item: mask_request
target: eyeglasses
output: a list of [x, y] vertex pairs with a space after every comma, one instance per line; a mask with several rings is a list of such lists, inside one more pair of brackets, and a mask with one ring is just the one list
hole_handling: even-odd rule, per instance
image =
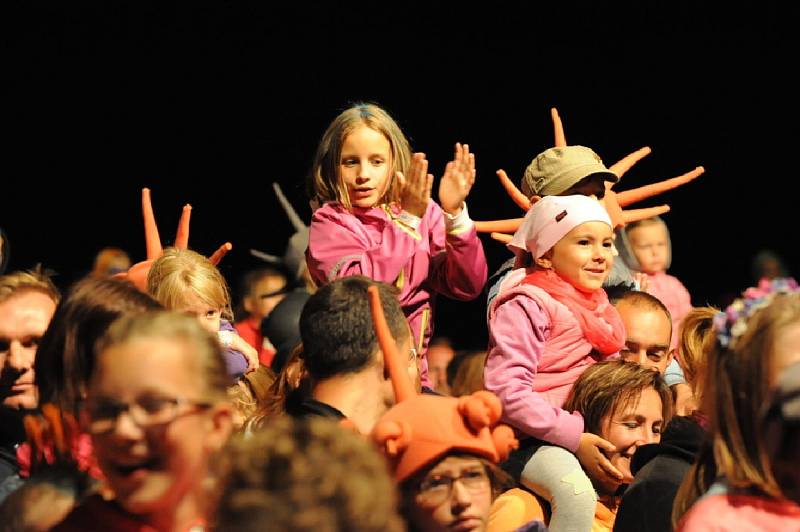
[[85, 408], [89, 416], [88, 431], [92, 434], [102, 434], [113, 430], [121, 414], [126, 412], [137, 426], [144, 428], [171, 423], [180, 416], [210, 408], [211, 403], [181, 398], [143, 397], [133, 403], [129, 404], [106, 400], [95, 402], [88, 402]]
[[456, 481], [460, 481], [465, 488], [472, 493], [480, 493], [488, 489], [491, 483], [484, 467], [463, 471], [460, 476], [455, 477], [444, 475], [436, 475], [428, 477], [422, 480], [419, 485], [419, 497], [426, 503], [432, 505], [437, 505], [442, 503], [451, 496], [453, 485]]

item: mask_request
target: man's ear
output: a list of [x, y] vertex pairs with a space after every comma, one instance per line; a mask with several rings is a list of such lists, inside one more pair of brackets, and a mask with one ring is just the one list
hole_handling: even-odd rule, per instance
[[667, 366], [672, 363], [673, 360], [675, 356], [675, 349], [673, 348], [668, 351], [667, 358]]

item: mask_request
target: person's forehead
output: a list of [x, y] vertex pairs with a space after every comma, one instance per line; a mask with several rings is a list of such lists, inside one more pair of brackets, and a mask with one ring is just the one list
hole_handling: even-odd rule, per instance
[[268, 274], [260, 279], [256, 284], [257, 290], [261, 291], [265, 288], [278, 287], [282, 286], [286, 284], [286, 279], [282, 276], [278, 274]]
[[658, 238], [663, 237], [666, 233], [666, 228], [664, 224], [659, 222], [655, 222], [650, 224], [640, 225], [628, 230], [628, 236], [635, 238]]
[[24, 326], [37, 328], [46, 327], [55, 312], [56, 304], [47, 294], [37, 290], [26, 290], [18, 294], [13, 295], [0, 303], [0, 330], [7, 333], [16, 328]]
[[102, 385], [110, 382], [114, 385], [104, 392], [122, 392], [144, 388], [174, 393], [190, 393], [202, 388], [198, 362], [192, 352], [192, 343], [185, 340], [172, 339], [157, 337], [143, 337], [125, 342], [111, 347], [99, 353], [97, 369], [94, 376], [93, 383]]
[[654, 344], [669, 345], [671, 338], [671, 322], [664, 312], [660, 309], [648, 307], [642, 307], [622, 302], [617, 305], [626, 333], [627, 339], [650, 345]]

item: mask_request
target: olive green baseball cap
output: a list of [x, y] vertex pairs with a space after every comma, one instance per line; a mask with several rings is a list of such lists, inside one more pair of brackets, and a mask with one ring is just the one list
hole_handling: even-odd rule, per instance
[[588, 147], [576, 145], [572, 146], [549, 148], [535, 157], [525, 171], [521, 186], [522, 192], [529, 197], [533, 195], [545, 196], [561, 194], [589, 175], [601, 174], [606, 181], [619, 182], [619, 177], [608, 169], [597, 154]]

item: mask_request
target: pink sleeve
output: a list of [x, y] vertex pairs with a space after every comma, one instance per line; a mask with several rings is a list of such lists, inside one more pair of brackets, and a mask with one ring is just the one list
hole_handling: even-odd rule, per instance
[[308, 267], [314, 281], [322, 286], [337, 278], [353, 275], [364, 275], [376, 280], [391, 283], [395, 281], [416, 250], [419, 240], [413, 236], [411, 230], [405, 230], [393, 222], [385, 220], [377, 243], [371, 241], [367, 232], [358, 227], [361, 223], [354, 215], [323, 207], [314, 212], [310, 227], [309, 246], [306, 254]]
[[675, 289], [678, 296], [679, 304], [680, 309], [678, 319], [682, 320], [692, 309], [691, 297], [690, 294], [686, 288], [681, 282], [681, 281], [675, 278], [675, 282], [676, 286]]
[[550, 443], [562, 446], [573, 452], [577, 450], [580, 436], [583, 431], [583, 418], [577, 413], [570, 413], [554, 406], [532, 388], [537, 373], [539, 360], [549, 333], [549, 317], [534, 300], [523, 295], [518, 295], [501, 304], [496, 310], [490, 322], [490, 348], [484, 373], [486, 389], [496, 394], [502, 402], [504, 420], [524, 433]]
[[488, 276], [488, 269], [482, 243], [472, 222], [464, 232], [454, 231], [445, 235], [444, 214], [439, 206], [434, 204], [432, 216], [432, 225], [430, 241], [431, 251], [431, 269], [429, 280], [436, 291], [448, 297], [459, 300], [471, 300], [479, 296], [482, 292]]

